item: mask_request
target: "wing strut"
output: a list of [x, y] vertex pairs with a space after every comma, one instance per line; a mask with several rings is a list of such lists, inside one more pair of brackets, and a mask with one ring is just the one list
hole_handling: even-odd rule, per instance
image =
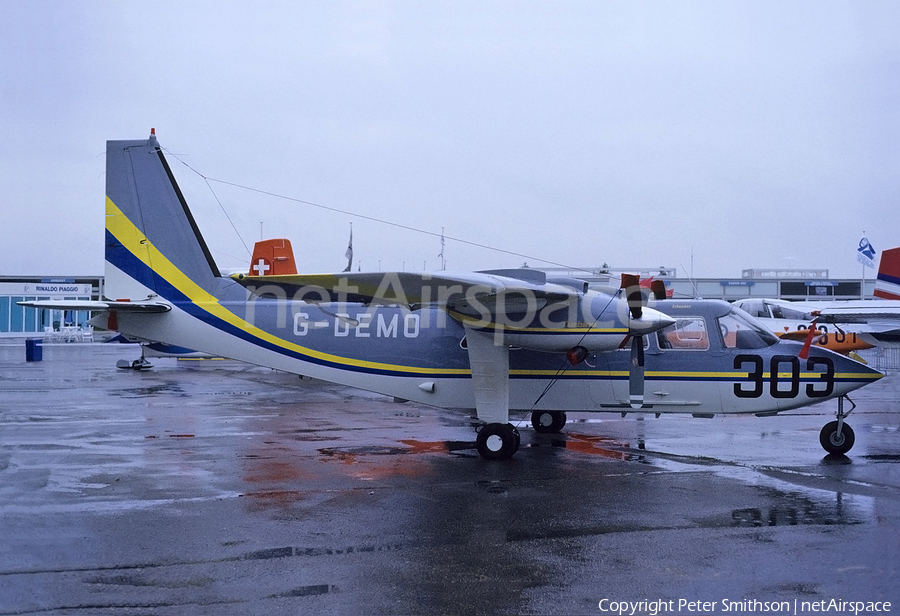
[[520, 442], [519, 432], [509, 421], [509, 349], [506, 344], [496, 345], [492, 335], [466, 327], [466, 338], [472, 376], [477, 417], [485, 423], [478, 432], [476, 443], [479, 454], [486, 459], [497, 460], [509, 459], [517, 450]]
[[466, 327], [466, 339], [475, 397], [477, 418], [487, 423], [509, 423], [509, 348], [505, 345], [495, 345], [493, 335]]

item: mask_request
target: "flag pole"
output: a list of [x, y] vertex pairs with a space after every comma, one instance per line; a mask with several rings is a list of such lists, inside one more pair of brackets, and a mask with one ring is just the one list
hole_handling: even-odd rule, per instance
[[865, 273], [866, 267], [863, 263], [862, 268], [862, 279], [861, 284], [860, 299], [863, 300], [865, 299], [865, 279], [866, 281]]

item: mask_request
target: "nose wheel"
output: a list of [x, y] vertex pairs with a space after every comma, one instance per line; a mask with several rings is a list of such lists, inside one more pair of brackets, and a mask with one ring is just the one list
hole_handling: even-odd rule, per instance
[[822, 446], [829, 454], [842, 455], [847, 453], [853, 446], [855, 439], [854, 432], [848, 424], [844, 423], [839, 427], [839, 421], [832, 421], [825, 425], [820, 433], [820, 442]]
[[[853, 431], [849, 425], [843, 421], [857, 406], [846, 396], [840, 396], [838, 400], [837, 420], [830, 422], [823, 427], [820, 433], [820, 444], [829, 454], [838, 455], [846, 454], [853, 447], [855, 440], [855, 436]], [[852, 408], [848, 411], [844, 413], [843, 404], [844, 398], [851, 402]]]

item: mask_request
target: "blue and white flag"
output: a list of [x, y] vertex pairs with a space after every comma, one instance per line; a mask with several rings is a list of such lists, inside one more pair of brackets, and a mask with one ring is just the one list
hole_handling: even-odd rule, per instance
[[876, 251], [865, 236], [860, 240], [857, 252], [857, 260], [865, 266], [871, 268], [875, 269], [875, 259]]

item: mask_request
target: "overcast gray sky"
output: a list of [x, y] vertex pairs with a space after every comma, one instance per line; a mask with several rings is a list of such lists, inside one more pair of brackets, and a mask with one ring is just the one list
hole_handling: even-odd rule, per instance
[[[445, 252], [448, 270], [542, 265], [537, 258], [574, 266], [650, 267], [663, 265], [702, 277], [739, 277], [742, 269], [754, 267], [828, 267], [834, 277], [860, 277], [854, 252], [864, 230], [877, 251], [900, 245], [900, 2], [482, 2], [119, 2], [0, 0], [0, 178], [0, 274], [102, 274], [105, 140], [145, 138], [155, 126], [161, 146], [205, 176], [398, 223], [530, 256], [525, 258], [447, 241]], [[221, 268], [244, 266], [259, 234], [291, 239], [301, 271], [342, 270], [351, 221], [356, 256], [364, 270], [439, 269], [439, 238], [210, 182], [170, 156], [169, 160]], [[235, 234], [217, 198], [244, 238]]]

